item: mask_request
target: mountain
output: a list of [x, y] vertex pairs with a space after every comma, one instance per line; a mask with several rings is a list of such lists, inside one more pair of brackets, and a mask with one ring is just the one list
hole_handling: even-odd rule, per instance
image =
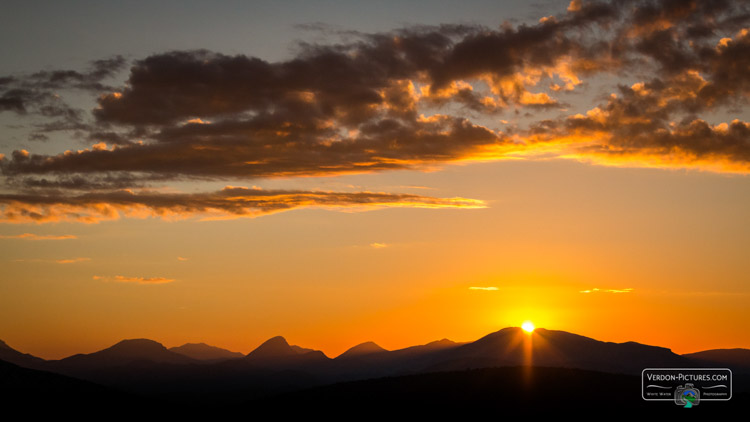
[[430, 353], [457, 347], [465, 343], [460, 343], [454, 342], [448, 339], [443, 339], [428, 343], [424, 345], [413, 346], [392, 351], [392, 355], [405, 356], [410, 356]]
[[705, 364], [709, 364], [715, 366], [722, 366], [727, 367], [735, 371], [750, 373], [750, 350], [739, 348], [733, 349], [715, 349], [681, 355], [687, 358]]
[[363, 343], [348, 350], [334, 359], [324, 375], [328, 377], [328, 381], [333, 382], [401, 375], [419, 372], [441, 360], [440, 352], [449, 350], [460, 345], [444, 338], [424, 345], [415, 346], [389, 351], [372, 342]]
[[290, 346], [284, 337], [280, 336], [276, 336], [266, 341], [248, 354], [244, 359], [247, 362], [272, 364], [276, 365], [281, 364], [306, 362], [312, 360], [328, 360], [328, 357], [321, 351], [303, 348], [298, 346]]
[[295, 345], [290, 345], [290, 346], [296, 353], [301, 354], [317, 351], [314, 349], [306, 348]]
[[39, 369], [44, 366], [45, 360], [32, 355], [20, 352], [7, 345], [4, 341], [0, 340], [0, 360], [14, 364], [26, 368]]
[[349, 358], [377, 353], [387, 352], [387, 350], [381, 347], [373, 342], [369, 341], [352, 347], [337, 357], [336, 359], [345, 359]]
[[[48, 370], [135, 393], [171, 397], [187, 403], [200, 402], [227, 403], [341, 382], [483, 368], [528, 366], [576, 369], [639, 376], [644, 367], [696, 367], [697, 358], [703, 355], [712, 366], [730, 366], [713, 363], [715, 359], [732, 359], [735, 363], [747, 358], [743, 351], [702, 352], [691, 357], [677, 355], [668, 349], [631, 342], [619, 343], [605, 342], [562, 331], [539, 329], [530, 334], [517, 327], [510, 327], [487, 335], [473, 342], [457, 343], [445, 339], [418, 346], [389, 351], [371, 342], [361, 343], [332, 360], [320, 351], [290, 345], [282, 336], [270, 338], [244, 357], [217, 361], [196, 359], [178, 353], [150, 340], [125, 340], [107, 349], [87, 355], [77, 355], [58, 361], [43, 362]], [[198, 345], [200, 350], [216, 351], [209, 346]], [[737, 377], [736, 386], [750, 384]]]
[[273, 360], [290, 356], [296, 356], [298, 354], [288, 343], [284, 337], [280, 336], [276, 336], [266, 341], [249, 353], [246, 357], [246, 359], [257, 360]]
[[539, 329], [530, 334], [517, 327], [510, 327], [488, 335], [474, 342], [462, 345], [436, 354], [433, 365], [427, 370], [450, 370], [502, 366], [528, 365], [587, 369], [613, 373], [639, 374], [645, 367], [685, 367], [689, 360], [672, 352], [666, 348], [645, 345], [633, 342], [619, 343], [605, 342], [562, 331]]
[[205, 361], [218, 361], [244, 357], [245, 355], [241, 353], [231, 351], [217, 347], [208, 345], [204, 343], [188, 343], [181, 346], [169, 348], [168, 350], [191, 358], [196, 360]]
[[161, 344], [155, 341], [146, 339], [128, 339], [120, 342], [108, 348], [89, 354], [77, 354], [58, 361], [49, 361], [48, 366], [57, 372], [69, 374], [79, 374], [90, 371], [95, 371], [109, 367], [118, 367], [135, 364], [184, 364], [197, 363], [194, 359], [169, 350]]

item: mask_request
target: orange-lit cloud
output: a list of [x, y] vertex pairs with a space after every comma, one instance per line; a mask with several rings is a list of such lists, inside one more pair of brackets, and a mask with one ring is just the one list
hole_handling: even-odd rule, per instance
[[630, 293], [634, 291], [634, 289], [632, 288], [618, 289], [605, 289], [593, 288], [589, 290], [583, 290], [579, 292], [582, 293], [586, 293], [584, 294], [595, 293], [616, 293], [614, 294], [623, 293]]
[[83, 262], [92, 260], [91, 259], [91, 258], [82, 257], [78, 257], [76, 258], [64, 259], [56, 260], [55, 262], [59, 264], [66, 264]]
[[82, 257], [75, 257], [77, 258], [59, 259], [55, 260], [35, 259], [15, 259], [14, 262], [27, 262], [46, 263], [69, 264], [90, 261], [92, 258]]
[[[121, 57], [94, 62], [88, 71], [48, 71], [0, 78], [0, 112], [34, 115], [48, 122], [34, 126], [40, 141], [51, 131], [77, 131], [91, 147], [43, 154], [22, 149], [0, 154], [0, 169], [12, 194], [0, 195], [2, 221], [96, 221], [131, 216], [226, 218], [247, 217], [307, 206], [372, 208], [381, 206], [472, 207], [464, 199], [411, 198], [396, 194], [381, 194], [379, 203], [343, 194], [300, 193], [229, 200], [221, 194], [176, 197], [149, 193], [127, 194], [122, 189], [142, 189], [183, 180], [232, 180], [326, 176], [380, 172], [401, 169], [435, 169], [446, 163], [540, 157], [572, 159], [598, 165], [699, 169], [718, 172], [750, 173], [750, 125], [742, 115], [716, 124], [714, 112], [736, 114], [749, 100], [750, 15], [736, 2], [607, 2], [575, 0], [563, 13], [523, 25], [504, 24], [495, 30], [475, 25], [428, 26], [360, 36], [355, 42], [301, 47], [299, 55], [285, 61], [267, 61], [259, 58], [206, 51], [175, 51], [152, 55], [133, 62], [127, 82], [115, 88], [101, 82], [126, 64]], [[94, 114], [69, 106], [58, 93], [69, 89], [97, 93]], [[576, 97], [574, 105], [562, 102], [587, 89], [595, 76], [597, 83], [609, 83], [612, 96], [605, 100]], [[502, 132], [491, 126], [500, 113], [517, 113], [525, 121]], [[625, 78], [639, 78], [636, 83], [618, 84]], [[549, 116], [564, 109], [565, 115]]]
[[0, 222], [12, 223], [72, 221], [87, 223], [95, 223], [105, 220], [115, 220], [123, 217], [177, 219], [195, 218], [210, 219], [231, 219], [245, 217], [254, 217], [298, 208], [319, 207], [323, 208], [355, 211], [394, 207], [417, 208], [484, 208], [485, 204], [478, 200], [463, 198], [438, 198], [409, 194], [398, 194], [367, 192], [290, 191], [253, 189], [241, 187], [227, 187], [219, 191], [196, 194], [166, 194], [155, 192], [118, 191], [74, 196], [0, 195]]
[[473, 287], [469, 287], [469, 290], [491, 291], [497, 291], [500, 289], [497, 287], [492, 286], [484, 287], [475, 287], [471, 286]]
[[177, 280], [163, 277], [135, 277], [117, 275], [113, 277], [103, 276], [93, 276], [93, 280], [110, 281], [124, 283], [133, 283], [146, 285], [153, 284], [165, 284], [174, 282]]
[[371, 247], [377, 249], [381, 249], [390, 246], [384, 243], [379, 243], [375, 242], [370, 244]]
[[77, 236], [71, 235], [40, 235], [29, 233], [24, 233], [17, 235], [0, 235], [0, 239], [13, 239], [36, 240], [58, 240], [77, 239]]

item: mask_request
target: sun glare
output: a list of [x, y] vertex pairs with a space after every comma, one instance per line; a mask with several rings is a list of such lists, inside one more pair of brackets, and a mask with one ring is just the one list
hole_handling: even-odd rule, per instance
[[525, 321], [522, 325], [522, 329], [527, 332], [530, 333], [534, 331], [535, 327], [533, 323], [529, 321]]

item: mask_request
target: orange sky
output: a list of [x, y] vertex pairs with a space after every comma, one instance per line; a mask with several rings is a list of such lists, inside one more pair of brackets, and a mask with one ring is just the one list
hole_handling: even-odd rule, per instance
[[[544, 17], [531, 7], [509, 3], [524, 21], [493, 25], [400, 27], [390, 18], [373, 30], [361, 18], [348, 21], [365, 31], [349, 41], [336, 43], [336, 27], [318, 28], [317, 47], [301, 44], [285, 56], [226, 48], [201, 52], [163, 36], [159, 49], [136, 49], [136, 58], [109, 46], [83, 66], [63, 62], [37, 69], [30, 58], [23, 71], [0, 69], [0, 263], [0, 339], [19, 350], [49, 359], [96, 351], [126, 338], [151, 338], [169, 347], [198, 341], [246, 353], [270, 337], [282, 335], [292, 344], [319, 349], [332, 357], [365, 340], [392, 350], [444, 338], [465, 342], [530, 319], [539, 327], [563, 330], [607, 341], [633, 341], [667, 347], [680, 354], [714, 348], [750, 347], [750, 263], [746, 258], [750, 236], [750, 117], [746, 107], [750, 94], [750, 22], [733, 9], [712, 9], [700, 3], [622, 8], [615, 3], [573, 2]], [[700, 23], [711, 35], [696, 35]]]

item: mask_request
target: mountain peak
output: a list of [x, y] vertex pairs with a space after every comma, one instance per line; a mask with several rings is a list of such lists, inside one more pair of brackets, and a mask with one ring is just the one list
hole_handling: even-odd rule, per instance
[[181, 346], [169, 348], [170, 351], [184, 355], [194, 359], [207, 361], [231, 359], [236, 358], [240, 358], [244, 356], [242, 353], [233, 352], [225, 349], [209, 345], [201, 342], [202, 343], [187, 343]]
[[349, 349], [340, 355], [338, 356], [341, 358], [346, 358], [350, 357], [366, 355], [375, 353], [386, 352], [387, 350], [378, 345], [372, 341], [368, 341], [355, 346]]
[[274, 358], [288, 356], [297, 354], [288, 343], [284, 337], [280, 336], [276, 336], [264, 342], [254, 350], [247, 355], [247, 358], [258, 359]]
[[5, 349], [14, 350], [6, 344], [3, 340], [0, 340], [0, 349]]
[[444, 339], [434, 341], [427, 344], [428, 345], [453, 345], [457, 343], [446, 338], [442, 338]]
[[137, 355], [145, 353], [167, 351], [166, 347], [160, 343], [149, 339], [125, 339], [105, 350], [126, 354], [135, 354]]
[[189, 363], [194, 361], [183, 355], [170, 351], [160, 343], [153, 340], [140, 338], [142, 339], [129, 339], [123, 340], [108, 348], [89, 354], [80, 354], [68, 357], [59, 361], [67, 364], [76, 365], [80, 364], [85, 365], [113, 365], [136, 361], [147, 361], [159, 363]]

